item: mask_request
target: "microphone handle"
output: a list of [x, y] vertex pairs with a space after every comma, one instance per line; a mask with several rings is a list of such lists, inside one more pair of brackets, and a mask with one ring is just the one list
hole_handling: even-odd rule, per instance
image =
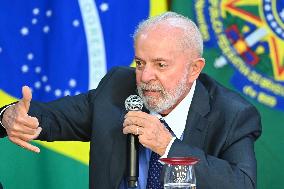
[[127, 173], [128, 179], [127, 177], [128, 187], [131, 188], [136, 188], [138, 183], [139, 169], [139, 164], [138, 143], [139, 145], [138, 137], [132, 134], [128, 134], [127, 138], [128, 142], [128, 168]]

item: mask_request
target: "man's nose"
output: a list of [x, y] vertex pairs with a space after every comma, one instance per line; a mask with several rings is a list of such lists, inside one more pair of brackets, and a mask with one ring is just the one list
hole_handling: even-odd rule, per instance
[[147, 83], [151, 81], [151, 80], [155, 80], [156, 76], [155, 75], [155, 71], [151, 66], [147, 65], [146, 65], [142, 72], [142, 74], [141, 78], [142, 82]]

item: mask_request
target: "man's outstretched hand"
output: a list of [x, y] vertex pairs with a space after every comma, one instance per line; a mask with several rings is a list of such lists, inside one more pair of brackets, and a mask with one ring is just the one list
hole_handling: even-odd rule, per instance
[[37, 147], [28, 142], [38, 137], [42, 129], [39, 125], [38, 119], [36, 117], [32, 117], [28, 115], [28, 113], [30, 106], [30, 102], [32, 98], [31, 88], [24, 86], [22, 89], [23, 98], [16, 104], [14, 105], [5, 110], [3, 117], [2, 122], [6, 130], [9, 140], [18, 145], [31, 151], [39, 153], [40, 149]]

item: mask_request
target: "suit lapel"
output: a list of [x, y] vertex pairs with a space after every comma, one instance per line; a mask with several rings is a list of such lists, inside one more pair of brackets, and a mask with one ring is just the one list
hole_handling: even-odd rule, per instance
[[201, 82], [197, 80], [197, 82], [196, 87], [191, 106], [188, 113], [186, 125], [184, 133], [183, 140], [184, 142], [202, 149], [204, 146], [205, 139], [209, 122], [205, 116], [207, 115], [210, 110], [210, 105], [209, 103], [210, 97], [206, 89]]

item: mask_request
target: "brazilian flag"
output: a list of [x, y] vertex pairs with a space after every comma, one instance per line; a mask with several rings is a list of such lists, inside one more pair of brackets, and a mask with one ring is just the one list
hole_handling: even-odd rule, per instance
[[284, 132], [284, 1], [276, 0], [176, 0], [172, 0], [171, 5], [171, 10], [185, 15], [193, 19], [197, 24], [201, 31], [205, 44], [205, 51], [204, 56], [206, 60], [206, 66], [204, 71], [226, 86], [238, 92], [255, 105], [261, 114], [263, 127], [263, 134], [257, 142], [255, 148], [258, 165], [258, 189], [283, 189], [283, 184], [282, 180], [284, 177], [284, 140], [283, 136]]
[[[25, 1], [19, 0], [0, 1], [0, 106], [15, 101], [21, 97], [21, 87], [28, 84], [32, 89], [34, 100], [45, 102], [69, 95], [75, 95], [96, 87], [100, 80], [111, 67], [118, 65], [130, 66], [133, 61], [134, 53], [132, 35], [137, 24], [148, 17], [164, 12], [167, 8], [166, 0], [76, 0], [47, 0], [29, 0]], [[0, 158], [0, 181], [5, 189], [57, 189], [88, 188], [88, 177], [89, 143], [73, 142], [53, 142], [49, 143], [37, 141], [33, 143], [41, 148], [41, 154], [35, 154], [20, 148], [10, 142], [7, 138], [2, 138], [0, 142], [1, 153]]]

